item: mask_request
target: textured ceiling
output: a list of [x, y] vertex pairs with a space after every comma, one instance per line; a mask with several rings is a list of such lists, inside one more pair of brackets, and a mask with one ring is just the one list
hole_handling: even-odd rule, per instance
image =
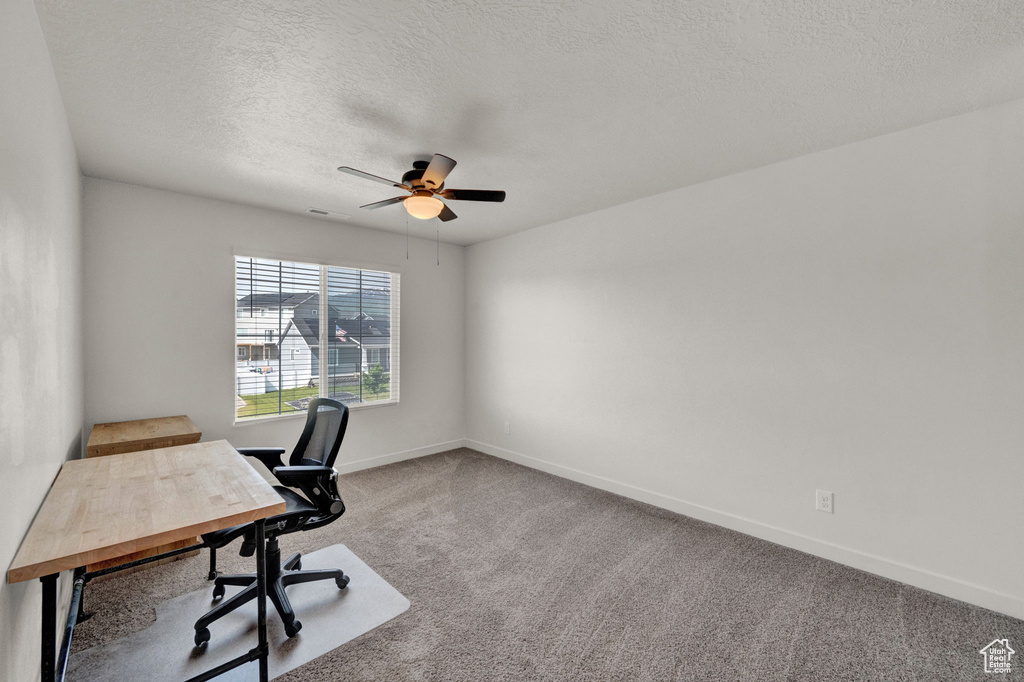
[[461, 218], [447, 223], [408, 220], [415, 234], [466, 245], [668, 190], [1024, 96], [1024, 3], [1019, 0], [645, 0], [502, 0], [407, 2], [220, 0], [36, 0], [85, 174], [299, 213], [312, 206], [351, 214], [350, 223], [405, 233], [406, 215], [399, 205], [371, 212], [357, 206], [400, 194], [391, 188], [336, 172], [343, 164], [396, 179], [417, 159], [438, 151], [460, 161], [447, 182], [452, 187], [508, 190], [505, 204], [450, 203]]

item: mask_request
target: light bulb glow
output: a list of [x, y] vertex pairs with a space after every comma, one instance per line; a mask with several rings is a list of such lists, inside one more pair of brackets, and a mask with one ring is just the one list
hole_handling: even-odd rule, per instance
[[412, 196], [404, 199], [403, 203], [409, 215], [421, 219], [430, 219], [438, 216], [444, 207], [443, 202], [436, 198], [431, 196]]

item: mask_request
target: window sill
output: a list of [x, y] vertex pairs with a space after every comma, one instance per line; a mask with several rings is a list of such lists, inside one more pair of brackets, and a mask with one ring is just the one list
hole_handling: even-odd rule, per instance
[[396, 406], [400, 403], [397, 399], [396, 400], [378, 401], [353, 405], [349, 405], [350, 411], [356, 411], [360, 410]]
[[[288, 413], [246, 418], [240, 419], [236, 418], [233, 423], [233, 426], [244, 426], [256, 424], [263, 424], [274, 421], [281, 420], [287, 420], [297, 418], [306, 418], [307, 411], [296, 411]], [[368, 409], [372, 409], [395, 406], [399, 404], [399, 400], [388, 400], [386, 401], [378, 401], [349, 405], [350, 412]]]

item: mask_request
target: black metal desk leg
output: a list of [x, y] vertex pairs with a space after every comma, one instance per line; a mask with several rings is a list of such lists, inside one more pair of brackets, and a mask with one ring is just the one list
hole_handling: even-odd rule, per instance
[[56, 601], [57, 581], [59, 574], [52, 574], [39, 578], [42, 585], [41, 670], [41, 682], [54, 682], [55, 678], [56, 644]]
[[267, 611], [266, 607], [267, 587], [267, 580], [265, 530], [265, 520], [261, 519], [254, 522], [255, 530], [256, 555], [257, 619], [258, 642], [257, 647], [249, 649], [246, 653], [187, 680], [186, 682], [205, 682], [227, 671], [258, 660], [260, 682], [268, 682], [269, 676], [268, 656], [269, 646], [267, 631]]
[[266, 603], [267, 592], [266, 571], [265, 519], [255, 520], [255, 532], [257, 571], [257, 599], [259, 666], [259, 682], [268, 682], [268, 658], [269, 646], [267, 632]]

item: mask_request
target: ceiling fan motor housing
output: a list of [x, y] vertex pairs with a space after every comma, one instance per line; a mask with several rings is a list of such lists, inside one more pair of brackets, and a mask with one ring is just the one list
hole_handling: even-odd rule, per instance
[[[403, 174], [402, 179], [402, 183], [414, 188], [414, 189], [425, 188], [426, 186], [421, 179], [429, 165], [429, 161], [423, 161], [419, 160], [413, 162], [413, 169]], [[443, 181], [440, 186], [429, 188], [435, 191], [439, 191], [444, 187]]]

